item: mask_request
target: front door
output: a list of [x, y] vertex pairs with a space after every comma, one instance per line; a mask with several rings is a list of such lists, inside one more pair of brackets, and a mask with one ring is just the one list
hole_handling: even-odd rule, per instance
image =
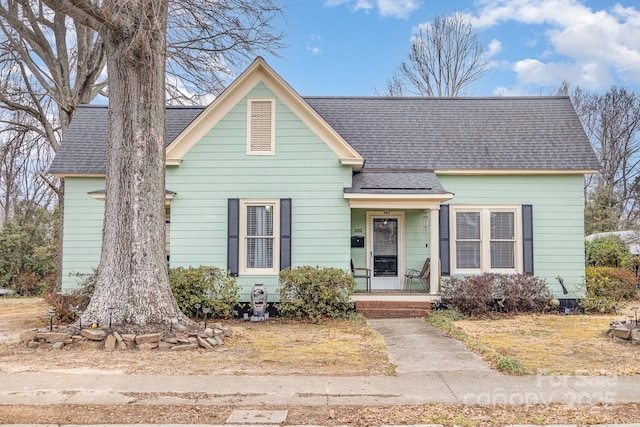
[[400, 271], [401, 266], [399, 233], [401, 228], [400, 217], [394, 216], [388, 216], [380, 217], [372, 216], [370, 224], [372, 237], [370, 250], [373, 272], [371, 284], [372, 290], [396, 290], [402, 288], [401, 276]]

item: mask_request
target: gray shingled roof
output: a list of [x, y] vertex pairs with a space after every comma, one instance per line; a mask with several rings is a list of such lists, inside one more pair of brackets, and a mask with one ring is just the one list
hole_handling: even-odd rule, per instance
[[[106, 170], [106, 154], [108, 123], [108, 107], [104, 105], [84, 105], [79, 106], [65, 135], [59, 150], [50, 166], [49, 173], [58, 174], [104, 174]], [[167, 145], [171, 142], [205, 109], [201, 106], [194, 107], [168, 106], [166, 121], [166, 140]]]
[[419, 169], [435, 170], [442, 169], [591, 170], [599, 168], [596, 157], [568, 97], [502, 97], [480, 98], [424, 98], [358, 97], [351, 98], [307, 97], [306, 101], [347, 141], [366, 159], [365, 168]]
[[[599, 168], [598, 162], [568, 97], [420, 98], [361, 97], [305, 97], [306, 101], [350, 144], [365, 158], [365, 169], [404, 169], [428, 171], [452, 169], [543, 170], [594, 170]], [[107, 106], [80, 106], [77, 111], [49, 172], [63, 174], [104, 173], [106, 158]], [[167, 107], [167, 144], [171, 142], [205, 107]], [[383, 185], [393, 186], [393, 180]]]
[[353, 174], [352, 188], [345, 188], [345, 192], [350, 193], [400, 194], [441, 194], [446, 193], [433, 171], [395, 170], [391, 171], [379, 170], [366, 170]]

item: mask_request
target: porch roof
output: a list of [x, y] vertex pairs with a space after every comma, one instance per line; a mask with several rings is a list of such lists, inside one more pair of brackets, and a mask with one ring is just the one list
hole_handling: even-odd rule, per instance
[[443, 194], [448, 193], [441, 185], [436, 175], [433, 171], [418, 170], [369, 170], [354, 173], [351, 188], [345, 188], [345, 193], [395, 194]]
[[443, 188], [434, 172], [429, 170], [376, 170], [366, 169], [353, 175], [352, 187], [344, 189], [344, 197], [349, 200], [351, 208], [379, 208], [386, 209], [390, 208], [405, 209], [439, 209], [440, 204], [453, 198], [453, 193], [448, 192]]

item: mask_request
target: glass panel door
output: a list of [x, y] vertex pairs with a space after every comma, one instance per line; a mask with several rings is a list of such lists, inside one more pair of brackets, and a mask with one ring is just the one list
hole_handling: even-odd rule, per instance
[[372, 220], [372, 256], [373, 266], [372, 289], [376, 290], [389, 289], [401, 289], [401, 284], [399, 270], [400, 266], [399, 253], [399, 218], [395, 217], [374, 217]]

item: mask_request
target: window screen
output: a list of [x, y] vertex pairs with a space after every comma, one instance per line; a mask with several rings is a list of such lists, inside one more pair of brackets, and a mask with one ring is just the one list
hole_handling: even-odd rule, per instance
[[480, 224], [480, 212], [456, 212], [456, 264], [458, 268], [480, 268], [481, 239]]
[[247, 208], [246, 241], [246, 268], [273, 268], [274, 230], [274, 219], [273, 215], [274, 205], [262, 205], [258, 206], [250, 205]]
[[515, 268], [515, 216], [513, 212], [490, 212], [490, 219], [491, 237], [490, 246], [491, 268]]

